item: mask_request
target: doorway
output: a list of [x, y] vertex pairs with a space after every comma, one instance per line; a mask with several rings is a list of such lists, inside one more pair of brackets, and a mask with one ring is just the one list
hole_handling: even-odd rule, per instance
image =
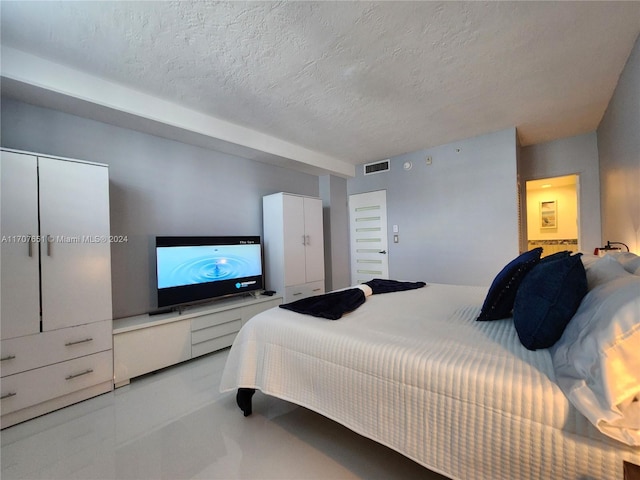
[[527, 250], [543, 246], [543, 257], [557, 252], [566, 250], [577, 253], [580, 249], [579, 200], [579, 178], [577, 174], [526, 181], [526, 212]]
[[386, 190], [349, 195], [349, 204], [350, 244], [351, 272], [351, 285], [357, 285], [376, 278], [388, 279], [388, 255]]

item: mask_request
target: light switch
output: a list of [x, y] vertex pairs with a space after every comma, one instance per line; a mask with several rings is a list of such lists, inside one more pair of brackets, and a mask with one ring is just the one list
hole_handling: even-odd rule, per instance
[[399, 228], [398, 225], [393, 225], [393, 233], [397, 233], [399, 232]]
[[395, 243], [399, 243], [399, 235], [395, 234], [393, 237], [393, 242]]

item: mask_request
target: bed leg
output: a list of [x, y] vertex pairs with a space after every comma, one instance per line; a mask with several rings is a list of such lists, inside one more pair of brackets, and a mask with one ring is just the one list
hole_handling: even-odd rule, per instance
[[252, 397], [255, 393], [255, 389], [249, 388], [239, 388], [237, 392], [236, 398], [236, 402], [239, 408], [242, 410], [245, 417], [251, 415], [252, 411]]

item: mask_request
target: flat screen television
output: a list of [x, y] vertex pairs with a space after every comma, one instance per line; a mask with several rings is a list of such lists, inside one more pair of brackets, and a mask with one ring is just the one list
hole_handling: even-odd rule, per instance
[[251, 292], [263, 289], [263, 266], [260, 236], [157, 236], [155, 246], [156, 268], [157, 302], [159, 308], [189, 304], [217, 298]]

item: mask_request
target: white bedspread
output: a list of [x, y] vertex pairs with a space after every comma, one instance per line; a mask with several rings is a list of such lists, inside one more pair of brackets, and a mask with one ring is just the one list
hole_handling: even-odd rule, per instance
[[403, 454], [421, 464], [453, 479], [530, 479], [553, 478], [622, 479], [622, 459], [640, 464], [640, 450], [620, 444], [597, 431], [568, 401], [555, 382], [550, 355], [547, 350], [529, 351], [520, 344], [511, 320], [475, 322], [487, 288], [430, 284], [422, 289], [370, 296], [360, 308], [335, 322], [276, 308], [254, 317], [240, 331], [229, 354], [221, 385], [222, 392], [247, 387], [307, 407]]

